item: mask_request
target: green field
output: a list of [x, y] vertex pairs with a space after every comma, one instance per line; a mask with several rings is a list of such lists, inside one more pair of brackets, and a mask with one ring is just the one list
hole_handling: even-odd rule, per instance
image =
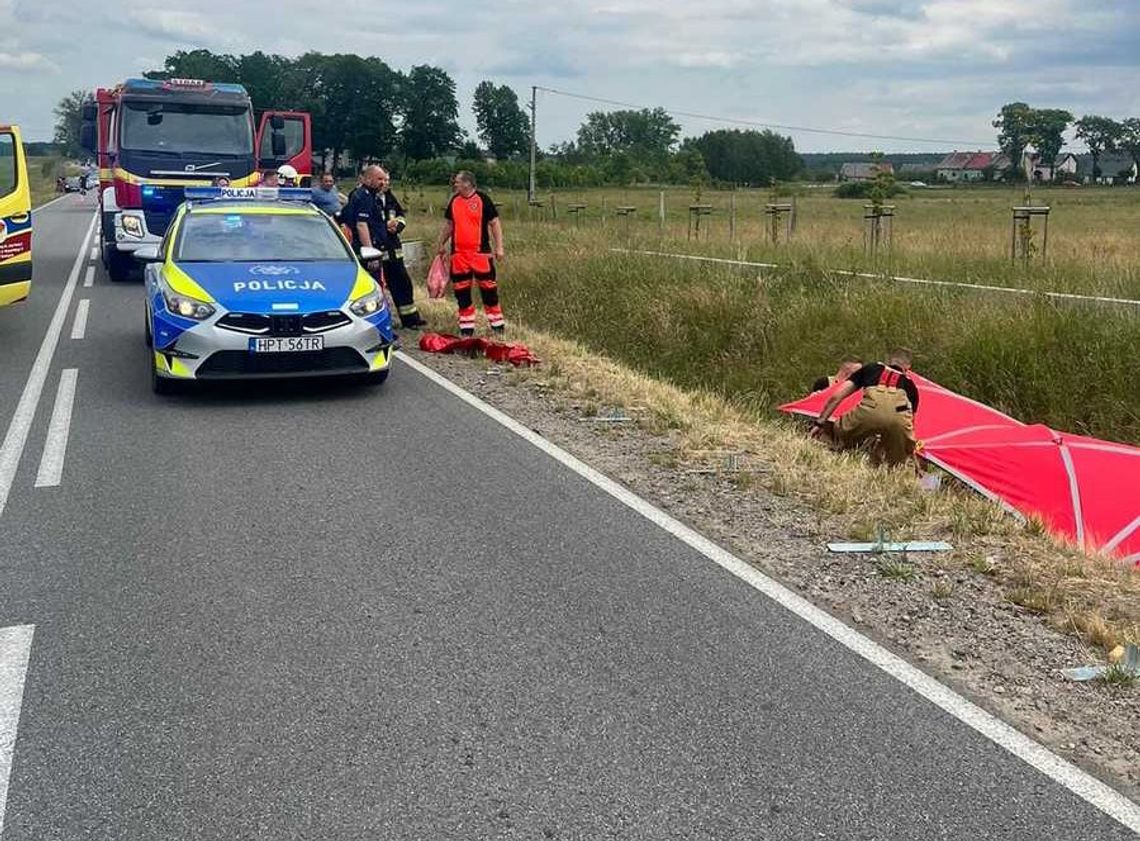
[[[504, 213], [510, 256], [502, 272], [507, 313], [550, 332], [574, 338], [652, 374], [687, 387], [712, 391], [751, 411], [766, 415], [779, 403], [801, 395], [815, 376], [831, 372], [844, 353], [880, 358], [891, 344], [906, 344], [916, 351], [916, 370], [1029, 422], [1140, 444], [1140, 396], [1132, 378], [1135, 359], [1140, 355], [1140, 306], [1050, 302], [1038, 296], [912, 286], [882, 280], [845, 278], [827, 269], [864, 269], [960, 282], [1140, 299], [1140, 190], [1125, 188], [1035, 190], [1033, 202], [1052, 206], [1047, 257], [1036, 254], [1027, 266], [1010, 264], [1010, 208], [1023, 194], [998, 187], [918, 191], [898, 199], [892, 252], [874, 261], [863, 252], [862, 201], [834, 199], [823, 189], [805, 190], [797, 197], [798, 223], [792, 244], [765, 244], [763, 207], [770, 195], [756, 190], [736, 193], [736, 239], [730, 238], [731, 193], [704, 192], [700, 200], [716, 208], [698, 241], [687, 236], [687, 205], [694, 200], [691, 191], [669, 190], [664, 231], [656, 220], [657, 190], [602, 190], [555, 196], [558, 216], [531, 217], [523, 196], [495, 193]], [[609, 249], [624, 247], [707, 254], [782, 264], [779, 270], [729, 267], [615, 253]], [[433, 234], [444, 191], [404, 193], [413, 206], [413, 234], [419, 218]], [[637, 217], [627, 221], [612, 215], [616, 205], [637, 206]], [[567, 218], [566, 206], [575, 201], [588, 205], [582, 219]]]
[[31, 190], [33, 207], [38, 206], [56, 197], [55, 182], [57, 175], [72, 175], [79, 174], [79, 167], [67, 164], [59, 157], [29, 157], [27, 160]]

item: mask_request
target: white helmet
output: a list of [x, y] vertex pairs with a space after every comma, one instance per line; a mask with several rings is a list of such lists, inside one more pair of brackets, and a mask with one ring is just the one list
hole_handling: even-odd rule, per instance
[[283, 179], [287, 179], [296, 182], [299, 177], [297, 170], [291, 164], [284, 164], [279, 167], [277, 171], [278, 175]]

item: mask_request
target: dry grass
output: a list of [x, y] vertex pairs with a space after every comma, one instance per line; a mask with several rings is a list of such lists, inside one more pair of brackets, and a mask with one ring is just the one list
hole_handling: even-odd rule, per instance
[[[1126, 641], [1140, 641], [1140, 576], [1129, 567], [1102, 558], [1088, 557], [1056, 544], [1030, 525], [1024, 527], [975, 494], [954, 487], [935, 493], [923, 492], [907, 471], [876, 471], [854, 456], [832, 454], [786, 421], [760, 421], [711, 393], [685, 390], [637, 372], [583, 346], [515, 323], [511, 339], [524, 342], [544, 361], [541, 367], [516, 373], [515, 382], [542, 385], [595, 405], [638, 409], [638, 422], [655, 432], [674, 431], [679, 440], [676, 462], [678, 468], [707, 465], [709, 453], [737, 453], [751, 465], [748, 482], [823, 512], [834, 531], [857, 537], [883, 529], [895, 539], [950, 539], [956, 547], [943, 566], [984, 575], [999, 583], [1009, 600], [1045, 617], [1052, 625], [1106, 651]], [[423, 295], [423, 308], [436, 330], [453, 332], [454, 302], [430, 302]]]

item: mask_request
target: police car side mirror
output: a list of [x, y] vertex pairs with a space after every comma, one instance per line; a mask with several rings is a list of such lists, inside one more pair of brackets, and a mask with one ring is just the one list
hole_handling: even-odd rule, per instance
[[144, 245], [134, 251], [134, 258], [145, 263], [156, 263], [163, 262], [164, 258], [159, 254], [159, 248], [157, 244]]
[[380, 250], [373, 247], [363, 246], [360, 250], [360, 260], [365, 263], [377, 261], [382, 259], [383, 254]]

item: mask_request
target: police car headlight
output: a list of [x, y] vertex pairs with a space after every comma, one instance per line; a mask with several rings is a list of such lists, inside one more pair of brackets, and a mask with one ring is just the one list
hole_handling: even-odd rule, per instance
[[385, 304], [385, 300], [383, 294], [378, 286], [374, 286], [371, 292], [352, 301], [350, 305], [350, 310], [358, 316], [363, 317], [369, 316], [378, 312], [384, 308]]
[[123, 231], [132, 237], [143, 237], [143, 228], [142, 221], [138, 216], [128, 215], [122, 215], [121, 220]]
[[182, 317], [200, 321], [207, 319], [215, 313], [214, 307], [210, 304], [188, 296], [177, 293], [173, 290], [164, 281], [160, 284], [163, 297], [168, 311]]

